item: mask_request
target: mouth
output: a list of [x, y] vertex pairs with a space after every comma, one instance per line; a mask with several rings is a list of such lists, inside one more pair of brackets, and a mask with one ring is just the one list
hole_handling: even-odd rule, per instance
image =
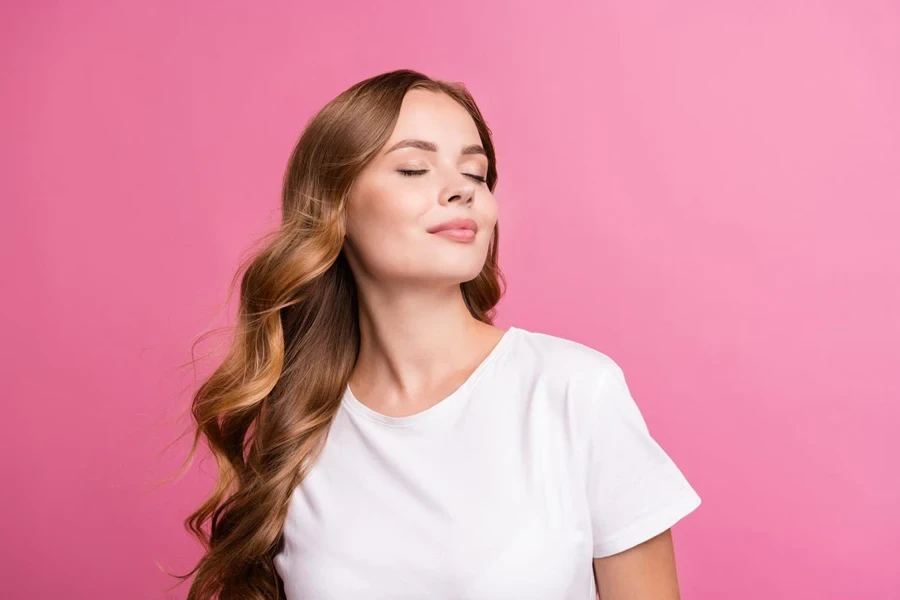
[[467, 228], [449, 228], [436, 231], [431, 233], [435, 235], [458, 241], [467, 242], [473, 241], [476, 237], [476, 233], [473, 229]]
[[448, 231], [470, 231], [472, 234], [477, 233], [478, 227], [477, 222], [470, 218], [455, 218], [428, 229], [428, 233], [442, 233]]

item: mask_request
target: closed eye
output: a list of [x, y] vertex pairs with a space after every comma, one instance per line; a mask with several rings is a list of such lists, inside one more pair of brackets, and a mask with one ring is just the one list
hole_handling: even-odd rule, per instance
[[[400, 169], [397, 171], [404, 176], [409, 177], [421, 175], [427, 172], [427, 170], [406, 170]], [[481, 183], [486, 183], [486, 178], [475, 174], [467, 173], [463, 174]]]

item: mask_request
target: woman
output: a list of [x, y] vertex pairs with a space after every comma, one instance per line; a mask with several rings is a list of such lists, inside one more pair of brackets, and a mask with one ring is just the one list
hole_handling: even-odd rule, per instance
[[[498, 175], [490, 131], [466, 88], [401, 69], [362, 81], [339, 95], [311, 119], [291, 155], [284, 182], [282, 227], [244, 270], [235, 340], [225, 361], [199, 389], [192, 405], [197, 428], [191, 455], [204, 435], [219, 464], [219, 481], [211, 498], [188, 519], [188, 527], [207, 544], [188, 597], [199, 599], [445, 599], [589, 600], [599, 592], [603, 600], [679, 598], [670, 526], [697, 507], [701, 500], [673, 462], [651, 437], [617, 364], [607, 355], [570, 340], [515, 327], [504, 330], [492, 325], [494, 308], [503, 293], [503, 278], [498, 266], [498, 207], [492, 194]], [[211, 537], [201, 529], [209, 520]]]

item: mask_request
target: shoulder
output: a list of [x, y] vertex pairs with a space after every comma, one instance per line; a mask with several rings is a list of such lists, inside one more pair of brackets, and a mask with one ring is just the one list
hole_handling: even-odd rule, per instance
[[554, 411], [587, 425], [599, 418], [605, 420], [604, 412], [623, 412], [641, 420], [635, 413], [639, 412], [629, 393], [623, 372], [618, 363], [607, 353], [593, 346], [565, 337], [519, 328], [519, 338], [515, 346], [513, 366], [516, 378], [528, 397], [542, 399]]
[[615, 360], [608, 354], [593, 346], [564, 337], [517, 327], [519, 336], [517, 355], [522, 361], [533, 361], [536, 371], [542, 375], [565, 380], [573, 384], [596, 385], [611, 376], [615, 376], [621, 373], [621, 369]]
[[514, 377], [514, 389], [519, 392], [516, 404], [520, 409], [539, 416], [537, 420], [544, 424], [555, 423], [574, 449], [596, 447], [609, 451], [618, 446], [624, 447], [629, 436], [645, 443], [649, 432], [642, 414], [631, 394], [622, 369], [610, 354], [595, 347], [569, 338], [519, 328], [519, 338], [515, 344]]

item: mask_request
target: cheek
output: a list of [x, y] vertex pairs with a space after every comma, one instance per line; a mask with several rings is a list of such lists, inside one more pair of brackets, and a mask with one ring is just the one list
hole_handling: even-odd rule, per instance
[[401, 235], [418, 223], [420, 215], [424, 210], [422, 206], [421, 193], [416, 194], [402, 185], [394, 184], [373, 178], [366, 183], [351, 200], [350, 209], [352, 233], [356, 236], [377, 237], [384, 235]]
[[402, 185], [368, 185], [364, 193], [352, 198], [349, 209], [348, 234], [353, 240], [361, 259], [369, 268], [382, 274], [412, 271], [427, 249], [424, 215], [429, 211], [421, 191], [409, 190]]
[[491, 193], [487, 192], [483, 196], [478, 198], [478, 210], [480, 218], [480, 222], [483, 223], [492, 230], [494, 224], [499, 220], [499, 205], [494, 197]]

